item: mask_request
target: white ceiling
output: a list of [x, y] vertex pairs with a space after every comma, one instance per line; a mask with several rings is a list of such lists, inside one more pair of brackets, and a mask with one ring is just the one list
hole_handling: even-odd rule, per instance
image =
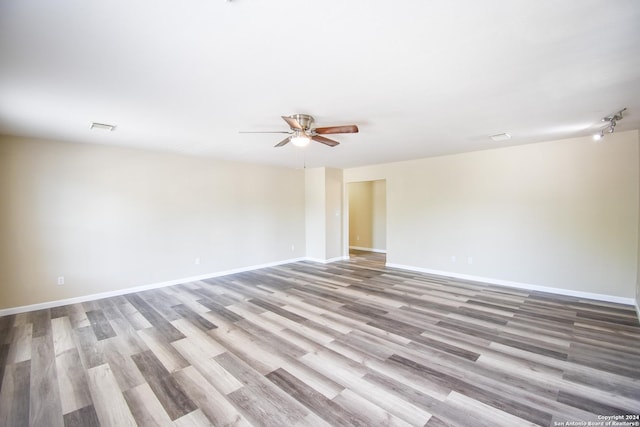
[[[625, 107], [629, 108], [615, 130], [640, 129], [640, 0], [458, 0], [454, 1], [304, 0], [107, 0], [0, 0], [0, 133], [63, 140], [158, 149], [244, 161], [300, 167], [306, 159], [306, 166], [348, 167], [588, 135], [601, 126], [600, 119]], [[272, 148], [284, 135], [270, 134], [238, 134], [239, 130], [289, 130], [279, 116], [305, 112], [314, 116], [318, 126], [358, 124], [360, 134], [334, 136], [343, 143], [334, 149], [315, 143], [303, 149], [290, 145]], [[92, 121], [118, 125], [114, 133], [88, 129]], [[487, 135], [508, 132], [514, 137], [508, 142], [493, 142]]]

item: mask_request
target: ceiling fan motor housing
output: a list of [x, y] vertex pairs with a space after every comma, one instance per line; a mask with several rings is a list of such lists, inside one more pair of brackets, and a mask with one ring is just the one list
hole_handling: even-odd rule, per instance
[[315, 119], [311, 116], [306, 114], [295, 114], [288, 117], [295, 119], [300, 125], [302, 129], [306, 131], [307, 130], [311, 129], [311, 127]]

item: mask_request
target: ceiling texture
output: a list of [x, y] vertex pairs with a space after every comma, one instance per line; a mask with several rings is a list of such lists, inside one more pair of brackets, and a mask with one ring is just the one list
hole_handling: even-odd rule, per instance
[[[395, 1], [365, 0], [179, 0], [0, 0], [0, 133], [65, 141], [136, 147], [297, 168], [322, 166], [344, 168], [590, 135], [604, 125], [600, 119], [627, 107], [615, 132], [640, 128], [640, 0], [466, 0], [444, 1], [414, 0]], [[308, 147], [272, 147], [285, 136], [276, 134], [242, 134], [238, 131], [289, 131], [281, 116], [299, 113], [312, 114], [318, 126], [357, 124], [359, 134], [329, 135], [342, 143], [334, 148], [313, 142]], [[90, 129], [91, 121], [117, 125], [113, 132]], [[506, 131], [512, 139], [495, 143], [488, 136]]]

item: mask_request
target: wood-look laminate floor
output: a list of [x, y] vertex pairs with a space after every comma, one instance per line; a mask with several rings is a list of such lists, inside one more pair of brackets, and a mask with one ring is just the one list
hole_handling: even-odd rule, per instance
[[383, 267], [383, 255], [356, 253], [352, 260], [325, 265], [302, 262], [198, 282], [0, 318], [0, 426], [250, 426], [449, 426], [555, 426], [599, 420], [599, 416], [632, 416], [640, 413], [640, 328], [632, 307], [473, 283]]

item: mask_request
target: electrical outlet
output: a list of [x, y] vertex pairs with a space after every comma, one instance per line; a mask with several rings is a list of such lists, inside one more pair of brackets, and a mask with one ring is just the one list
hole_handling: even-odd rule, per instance
[[452, 263], [456, 263], [457, 261], [457, 259], [455, 255], [453, 256], [451, 256], [451, 261]]
[[194, 261], [194, 263], [195, 265], [199, 265], [200, 263], [200, 257], [196, 257]]
[[291, 251], [295, 251], [295, 246], [293, 243], [291, 246]]
[[59, 276], [57, 279], [57, 285], [64, 285], [65, 281], [64, 276]]
[[467, 260], [468, 264], [473, 264], [473, 257], [468, 257], [468, 258]]

